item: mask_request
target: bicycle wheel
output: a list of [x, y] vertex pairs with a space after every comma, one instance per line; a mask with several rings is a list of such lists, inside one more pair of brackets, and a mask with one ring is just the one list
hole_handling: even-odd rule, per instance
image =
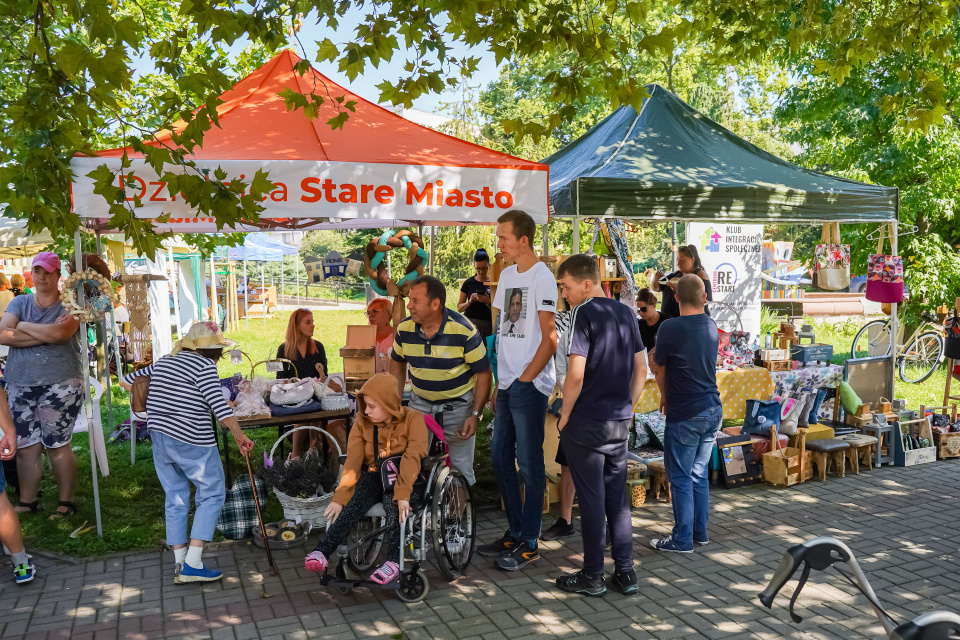
[[904, 382], [913, 383], [919, 383], [927, 379], [932, 375], [939, 365], [944, 349], [943, 337], [937, 333], [930, 331], [922, 334], [909, 344], [899, 364], [899, 375]]
[[874, 320], [864, 325], [856, 335], [851, 346], [851, 358], [861, 358], [887, 355], [891, 354], [890, 326], [886, 320]]
[[449, 473], [440, 486], [435, 488], [432, 507], [433, 543], [437, 566], [445, 578], [452, 581], [461, 576], [471, 561], [474, 552], [475, 538], [474, 508], [471, 497], [469, 485], [456, 467], [451, 467]]

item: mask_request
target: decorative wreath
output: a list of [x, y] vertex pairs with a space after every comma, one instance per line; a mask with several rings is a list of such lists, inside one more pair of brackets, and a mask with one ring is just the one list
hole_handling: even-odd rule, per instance
[[[73, 273], [65, 281], [61, 295], [62, 304], [71, 316], [82, 322], [91, 322], [101, 320], [112, 307], [117, 299], [116, 293], [111, 282], [93, 269]], [[83, 306], [78, 302], [80, 289], [83, 288]]]
[[[372, 288], [380, 295], [394, 297], [393, 318], [395, 325], [406, 316], [403, 298], [409, 295], [410, 283], [423, 274], [424, 264], [429, 258], [422, 239], [409, 230], [396, 231], [389, 229], [382, 234], [378, 241], [371, 240], [367, 245], [364, 257], [363, 268]], [[390, 250], [403, 247], [407, 250], [409, 259], [404, 276], [398, 281], [392, 280], [383, 259]]]
[[[422, 248], [424, 244], [422, 239], [409, 230], [396, 231], [389, 229], [382, 234], [377, 242], [372, 240], [367, 245], [364, 260], [364, 270], [373, 289], [380, 295], [404, 296], [409, 293], [408, 283], [423, 275], [423, 265], [429, 258], [428, 253]], [[409, 260], [405, 270], [405, 274], [397, 283], [391, 279], [384, 263], [384, 258], [389, 251], [403, 247], [408, 251]]]

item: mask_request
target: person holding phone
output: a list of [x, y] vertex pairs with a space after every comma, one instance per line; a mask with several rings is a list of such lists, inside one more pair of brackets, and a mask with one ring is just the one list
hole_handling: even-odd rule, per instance
[[474, 255], [475, 275], [465, 281], [461, 287], [457, 310], [473, 323], [484, 339], [493, 333], [492, 324], [490, 287], [488, 274], [489, 270], [489, 257], [487, 251], [483, 248], [479, 248]]

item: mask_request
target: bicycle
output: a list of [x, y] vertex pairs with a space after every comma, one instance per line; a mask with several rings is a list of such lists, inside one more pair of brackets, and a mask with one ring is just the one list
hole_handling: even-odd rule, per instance
[[882, 606], [850, 549], [842, 542], [830, 537], [819, 537], [792, 547], [786, 551], [777, 570], [766, 589], [758, 595], [763, 606], [771, 609], [776, 595], [799, 568], [803, 565], [803, 571], [790, 601], [789, 610], [792, 620], [797, 624], [803, 619], [794, 612], [794, 605], [812, 570], [823, 571], [838, 562], [845, 563], [854, 577], [852, 577], [838, 568], [834, 568], [866, 597], [884, 630], [888, 640], [955, 640], [960, 637], [960, 615], [944, 611], [924, 613], [911, 620], [899, 624]]
[[[943, 358], [945, 344], [942, 327], [936, 315], [925, 311], [921, 316], [924, 321], [914, 332], [907, 341], [898, 340], [896, 357], [900, 379], [908, 383], [919, 383], [929, 378], [934, 372]], [[857, 333], [851, 346], [851, 358], [858, 358], [889, 355], [891, 351], [891, 318], [869, 321]], [[898, 338], [903, 338], [903, 323], [899, 324]]]

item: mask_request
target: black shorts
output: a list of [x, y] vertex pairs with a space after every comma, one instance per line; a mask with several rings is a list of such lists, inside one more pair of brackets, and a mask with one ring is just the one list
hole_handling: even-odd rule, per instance
[[557, 453], [555, 458], [555, 462], [562, 466], [569, 466], [564, 452], [563, 446], [561, 441], [558, 445]]

